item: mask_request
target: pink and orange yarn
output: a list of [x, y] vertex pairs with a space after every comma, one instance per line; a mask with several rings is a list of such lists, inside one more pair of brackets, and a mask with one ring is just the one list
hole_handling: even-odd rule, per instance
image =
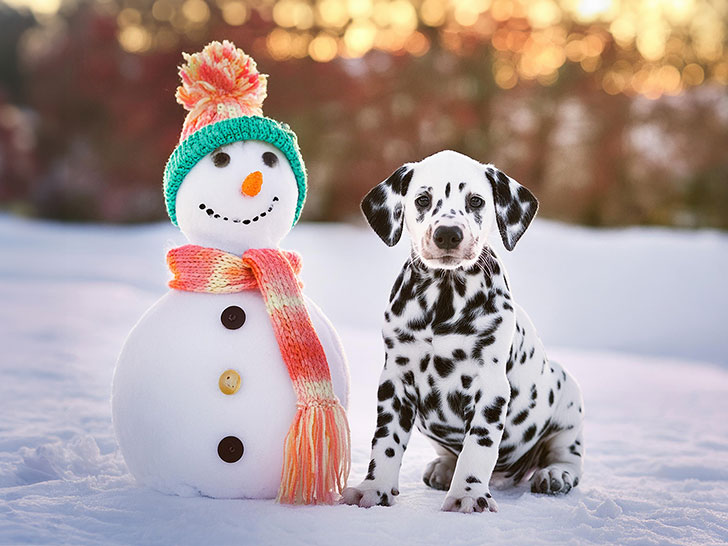
[[297, 276], [301, 268], [301, 259], [297, 254], [273, 249], [250, 249], [241, 257], [218, 250], [194, 245], [186, 245], [169, 251], [167, 261], [174, 278], [168, 285], [174, 289], [210, 293], [229, 293], [258, 288], [262, 294], [283, 359], [286, 364], [297, 398], [297, 413], [285, 439], [282, 478], [277, 500], [282, 503], [301, 504], [333, 503], [345, 486], [350, 467], [350, 434], [345, 411], [334, 392], [327, 360], [305, 305]]
[[186, 64], [180, 67], [179, 72], [182, 84], [176, 89], [176, 101], [189, 111], [184, 122], [180, 142], [202, 127], [226, 119], [247, 116], [262, 116], [262, 104], [267, 95], [267, 75], [258, 73], [256, 62], [231, 42], [226, 40], [221, 43], [216, 41], [209, 43], [200, 53], [190, 54], [183, 53]]

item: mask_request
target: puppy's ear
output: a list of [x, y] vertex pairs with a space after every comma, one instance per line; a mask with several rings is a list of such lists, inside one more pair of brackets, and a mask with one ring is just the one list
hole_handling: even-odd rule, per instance
[[504, 245], [509, 251], [513, 249], [518, 241], [532, 221], [538, 209], [538, 202], [534, 195], [526, 188], [491, 165], [487, 165], [485, 173], [492, 187], [497, 225]]
[[362, 201], [361, 208], [368, 222], [377, 235], [390, 247], [395, 245], [400, 239], [402, 233], [404, 216], [404, 197], [407, 193], [414, 170], [411, 165], [403, 165], [388, 178], [369, 191]]

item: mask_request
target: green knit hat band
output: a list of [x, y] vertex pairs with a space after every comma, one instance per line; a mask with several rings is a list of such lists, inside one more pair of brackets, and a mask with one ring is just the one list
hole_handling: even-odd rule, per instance
[[176, 213], [176, 198], [179, 188], [187, 174], [202, 158], [221, 147], [235, 142], [256, 140], [266, 142], [278, 148], [287, 158], [295, 177], [298, 188], [298, 199], [293, 224], [299, 219], [306, 196], [307, 187], [305, 166], [299, 149], [296, 135], [287, 125], [263, 116], [243, 116], [226, 119], [206, 125], [193, 132], [176, 147], [167, 162], [164, 173], [163, 186], [167, 212], [173, 224], [178, 225]]

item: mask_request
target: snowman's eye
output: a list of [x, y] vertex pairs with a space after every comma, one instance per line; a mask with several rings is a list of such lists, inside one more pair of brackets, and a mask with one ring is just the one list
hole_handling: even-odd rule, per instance
[[262, 158], [266, 166], [270, 167], [274, 167], [278, 162], [278, 157], [272, 152], [268, 151], [263, 153]]
[[230, 157], [227, 153], [223, 152], [217, 152], [212, 155], [213, 162], [216, 167], [220, 168], [224, 167], [228, 165], [230, 161]]

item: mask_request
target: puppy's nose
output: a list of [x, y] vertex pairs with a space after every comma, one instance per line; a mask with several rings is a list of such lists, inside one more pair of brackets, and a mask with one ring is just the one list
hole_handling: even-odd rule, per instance
[[261, 171], [256, 171], [249, 174], [244, 180], [241, 187], [241, 193], [248, 196], [253, 197], [259, 193], [261, 189], [263, 180]]
[[441, 226], [435, 229], [433, 236], [434, 241], [437, 247], [444, 250], [456, 249], [463, 240], [463, 232], [459, 227], [453, 226]]

